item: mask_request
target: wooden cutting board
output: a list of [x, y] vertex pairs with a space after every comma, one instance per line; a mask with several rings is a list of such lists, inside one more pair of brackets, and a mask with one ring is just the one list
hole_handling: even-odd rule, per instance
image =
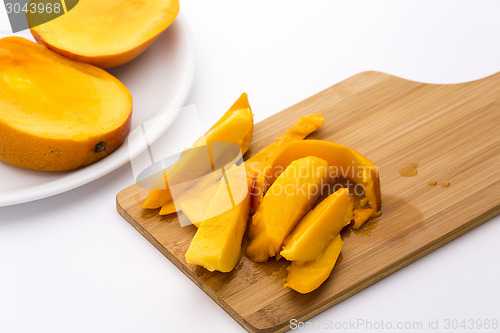
[[[364, 154], [379, 167], [382, 187], [383, 215], [360, 232], [346, 231], [341, 257], [329, 279], [318, 289], [306, 295], [299, 294], [282, 286], [287, 274], [285, 260], [271, 260], [264, 264], [255, 264], [244, 257], [231, 273], [211, 273], [202, 268], [187, 264], [184, 255], [196, 230], [194, 226], [180, 227], [175, 216], [158, 217], [158, 210], [144, 210], [139, 207], [149, 192], [134, 185], [117, 194], [117, 211], [188, 277], [248, 331], [272, 332], [288, 330], [291, 318], [304, 321], [348, 297], [498, 214], [500, 210], [500, 73], [474, 82], [451, 85], [433, 85], [413, 82], [378, 72], [362, 72], [325, 90], [255, 125], [254, 134], [249, 156], [273, 141], [283, 133], [303, 115], [320, 112], [326, 116], [326, 124], [309, 138], [328, 140], [346, 145]], [[412, 163], [418, 163], [418, 174], [413, 177], [402, 177], [397, 171]], [[430, 186], [428, 181], [450, 181], [450, 187]]]

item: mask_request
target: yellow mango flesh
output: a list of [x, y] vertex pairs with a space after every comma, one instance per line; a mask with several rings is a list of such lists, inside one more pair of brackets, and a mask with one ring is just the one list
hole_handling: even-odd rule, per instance
[[167, 215], [178, 212], [181, 209], [177, 209], [176, 205], [174, 204], [173, 200], [171, 200], [162, 206], [159, 212], [159, 215]]
[[[182, 177], [187, 174], [191, 178], [196, 178], [203, 175], [210, 170], [199, 166], [208, 166], [207, 161], [199, 161], [205, 158], [197, 150], [193, 148], [214, 142], [227, 142], [236, 144], [240, 147], [242, 155], [248, 150], [253, 132], [253, 117], [246, 93], [243, 93], [233, 105], [213, 127], [207, 131], [204, 136], [197, 140], [193, 146], [182, 154], [180, 160], [167, 170], [168, 177]], [[168, 205], [172, 207], [169, 202], [172, 200], [172, 194], [169, 188], [168, 182], [165, 176], [165, 182], [160, 188], [154, 189], [150, 192], [149, 196], [141, 206], [143, 208], [153, 209]], [[164, 210], [165, 213], [170, 210]]]
[[374, 210], [371, 208], [367, 208], [365, 209], [354, 209], [353, 214], [353, 220], [354, 222], [352, 228], [356, 230], [360, 229], [372, 216]]
[[285, 133], [271, 144], [262, 149], [245, 162], [248, 167], [254, 171], [257, 175], [252, 191], [251, 210], [255, 212], [263, 197], [265, 189], [264, 181], [265, 181], [265, 170], [273, 163], [274, 159], [286, 144], [294, 141], [303, 139], [323, 125], [325, 121], [324, 115], [319, 114], [315, 114], [313, 115], [307, 115], [301, 118]]
[[131, 60], [141, 53], [173, 22], [179, 11], [179, 0], [80, 0], [76, 6], [65, 14], [46, 23], [36, 26], [38, 16], [28, 12], [27, 17], [31, 27], [31, 31], [36, 40], [58, 53], [72, 59], [105, 68], [115, 67]]
[[[253, 131], [253, 115], [249, 108], [234, 111], [229, 118], [213, 129], [209, 130], [205, 135], [206, 142], [210, 146], [211, 143], [218, 142], [232, 143], [238, 145], [241, 151], [241, 157], [249, 148], [249, 146]], [[216, 154], [225, 154], [224, 150], [215, 152], [212, 148], [211, 153], [214, 164], [221, 157]]]
[[283, 249], [280, 253], [286, 259], [292, 261], [309, 261], [314, 260], [319, 257], [331, 239], [338, 236], [343, 227], [349, 224], [352, 218], [353, 205], [353, 201], [347, 188], [341, 188], [329, 196], [321, 202], [302, 219], [297, 226], [285, 241]]
[[175, 208], [171, 199], [171, 195], [169, 190], [164, 189], [166, 182], [167, 184], [166, 172], [163, 172], [163, 176], [158, 179], [155, 183], [154, 188], [150, 192], [148, 196], [141, 206], [141, 208], [148, 209], [154, 209], [165, 206], [165, 205], [169, 204]]
[[284, 145], [293, 141], [305, 139], [303, 138], [315, 131], [324, 124], [325, 120], [324, 116], [320, 114], [316, 114], [312, 115], [307, 115], [301, 118], [285, 133], [271, 144], [262, 149], [245, 162], [250, 168], [259, 172], [259, 174], [264, 174], [265, 168], [269, 166], [276, 155], [280, 152]]
[[279, 173], [293, 161], [306, 156], [315, 156], [323, 159], [327, 161], [329, 166], [335, 170], [337, 175], [348, 179], [363, 186], [367, 198], [369, 203], [374, 210], [372, 216], [377, 216], [381, 208], [381, 198], [380, 181], [377, 167], [369, 160], [361, 154], [351, 148], [332, 142], [317, 140], [307, 140], [303, 141], [295, 141], [288, 144], [286, 146], [275, 159], [273, 163], [266, 171], [266, 187], [273, 183]]
[[[184, 213], [192, 223], [199, 222], [204, 217], [204, 213], [200, 213], [195, 211], [190, 211], [198, 205], [203, 205], [195, 209], [206, 209], [211, 200], [210, 193], [214, 194], [215, 190], [212, 188], [217, 186], [218, 182], [222, 175], [222, 171], [217, 170], [192, 181], [193, 185], [190, 185], [187, 189], [177, 196], [175, 202], [171, 200], [161, 208], [159, 215], [166, 215], [177, 212], [181, 210], [185, 209]], [[201, 219], [194, 221], [190, 218], [194, 218], [194, 216], [201, 216]]]
[[293, 261], [288, 269], [287, 283], [284, 286], [303, 294], [308, 293], [318, 288], [330, 275], [334, 267], [343, 246], [343, 241], [339, 235], [332, 239], [319, 257], [314, 260], [305, 262], [301, 261]]
[[247, 181], [245, 168], [240, 167], [236, 168], [234, 167], [226, 172], [226, 176], [219, 181], [217, 191], [206, 212], [206, 216], [213, 216], [203, 220], [200, 225], [186, 253], [186, 260], [188, 263], [202, 266], [211, 271], [229, 272], [234, 268], [239, 260], [241, 252], [241, 246], [244, 233], [246, 229], [249, 214], [250, 196], [249, 189], [250, 185]]
[[[203, 221], [204, 218], [210, 203], [216, 195], [219, 185], [216, 181], [215, 183], [209, 186], [202, 191], [198, 194], [190, 197], [180, 202], [180, 208], [186, 216], [194, 225], [198, 227], [200, 222]], [[161, 211], [159, 215], [162, 215]]]
[[247, 249], [247, 254], [251, 260], [258, 262], [265, 262], [270, 256], [274, 256], [280, 251], [284, 240], [299, 221], [309, 210], [320, 196], [323, 185], [327, 182], [327, 162], [320, 158], [310, 156], [293, 161], [277, 179], [267, 192], [253, 217], [250, 225], [249, 234], [251, 241]]
[[[248, 97], [246, 93], [243, 93], [233, 104], [223, 116], [209, 129], [205, 135], [206, 136], [223, 123], [236, 111], [241, 110], [248, 110], [252, 118], [252, 121], [249, 128], [245, 133], [240, 133], [243, 134], [243, 138], [241, 146], [241, 151], [243, 155], [249, 148], [253, 133], [253, 115], [248, 101]], [[207, 139], [207, 141], [216, 141], [211, 139]]]
[[14, 165], [31, 169], [50, 171], [62, 171], [75, 169], [92, 163], [108, 155], [119, 147], [124, 141], [129, 131], [132, 109], [132, 96], [124, 85], [117, 79], [102, 69], [65, 58], [32, 41], [18, 37], [8, 37], [0, 39], [0, 160]]
[[185, 150], [181, 155], [179, 160], [167, 170], [167, 179], [170, 184], [168, 189], [172, 192], [172, 183], [177, 187], [174, 190], [176, 194], [176, 200], [186, 192], [192, 186], [196, 184], [195, 179], [206, 176], [213, 172], [217, 171], [212, 169], [214, 165], [220, 165], [220, 161], [228, 151], [225, 148], [213, 149], [214, 143], [228, 143], [237, 145], [241, 151], [247, 133], [252, 130], [253, 116], [249, 109], [233, 111], [232, 115], [215, 128], [207, 132], [206, 136], [200, 138], [191, 149]]

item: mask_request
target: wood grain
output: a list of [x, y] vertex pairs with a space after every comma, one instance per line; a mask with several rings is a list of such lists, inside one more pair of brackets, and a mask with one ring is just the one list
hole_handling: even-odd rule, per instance
[[[159, 217], [156, 211], [146, 211], [139, 208], [149, 191], [134, 185], [117, 194], [117, 206], [119, 213], [196, 284], [247, 330], [253, 332], [272, 332], [288, 330], [290, 319], [305, 320], [339, 302], [498, 214], [500, 210], [500, 74], [469, 83], [450, 85], [432, 85], [414, 82], [377, 72], [363, 72], [325, 90], [255, 125], [254, 135], [249, 156], [273, 141], [303, 115], [321, 112], [326, 116], [326, 124], [309, 138], [330, 140], [352, 147], [372, 160], [379, 168], [382, 185], [383, 215], [360, 232], [347, 231], [341, 260], [335, 267], [332, 276], [318, 289], [304, 296], [283, 287], [287, 265], [284, 260], [255, 264], [244, 257], [232, 273], [213, 273], [186, 263], [184, 256], [195, 230], [194, 226], [180, 227], [175, 216]], [[401, 177], [397, 170], [414, 162], [418, 163], [418, 174], [414, 177]], [[452, 184], [446, 188], [439, 185], [440, 181], [448, 181]], [[437, 180], [438, 186], [428, 186], [430, 180]]]

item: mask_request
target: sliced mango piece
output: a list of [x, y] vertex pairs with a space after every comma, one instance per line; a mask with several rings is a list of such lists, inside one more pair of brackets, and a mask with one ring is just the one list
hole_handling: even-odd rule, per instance
[[[181, 154], [181, 159], [167, 170], [167, 176], [170, 178], [183, 177], [187, 175], [192, 179], [202, 176], [210, 171], [210, 164], [205, 159], [210, 158], [213, 166], [213, 156], [206, 157], [202, 149], [193, 149], [214, 142], [227, 142], [237, 144], [241, 149], [242, 156], [248, 150], [253, 132], [253, 117], [246, 93], [243, 93], [239, 98], [220, 120], [202, 137], [199, 138], [192, 147]], [[165, 184], [159, 189], [153, 189], [148, 197], [141, 207], [150, 209], [162, 207], [172, 200], [172, 194], [169, 187], [167, 179], [165, 177]]]
[[180, 207], [179, 210], [174, 203], [174, 202], [175, 201], [171, 200], [162, 206], [160, 210], [159, 215], [168, 215], [180, 211]]
[[[141, 208], [150, 209], [155, 209], [163, 206], [171, 202], [171, 198], [166, 194], [167, 190], [164, 189], [165, 185], [167, 182], [166, 174], [167, 173], [163, 172], [163, 177], [155, 181], [154, 187], [151, 191], [146, 199], [141, 206]], [[170, 191], [167, 192], [170, 196]]]
[[372, 216], [374, 211], [372, 208], [366, 208], [364, 209], [354, 209], [353, 214], [353, 220], [354, 222], [352, 228], [356, 230], [360, 229]]
[[205, 216], [212, 216], [203, 220], [200, 225], [186, 253], [186, 261], [191, 264], [200, 265], [211, 271], [229, 272], [235, 267], [240, 257], [242, 240], [247, 224], [250, 202], [250, 188], [251, 184], [247, 182], [245, 167], [234, 167], [226, 172], [226, 176], [219, 181], [217, 191], [207, 210]]
[[343, 241], [339, 235], [330, 241], [330, 242], [324, 250], [320, 257], [312, 261], [308, 261], [304, 262], [300, 261], [293, 261], [288, 268], [287, 282], [284, 286], [303, 294], [308, 293], [318, 288], [330, 275], [334, 267], [343, 246]]
[[214, 183], [206, 188], [198, 194], [180, 202], [180, 208], [184, 214], [194, 225], [198, 227], [200, 222], [202, 221], [206, 213], [211, 201], [213, 200], [216, 195], [219, 186], [218, 182], [214, 182]]
[[251, 260], [258, 262], [264, 262], [271, 256], [275, 256], [280, 250], [285, 238], [300, 220], [309, 210], [320, 196], [323, 186], [327, 180], [327, 162], [320, 158], [309, 156], [292, 162], [268, 190], [252, 219], [249, 231], [251, 241], [247, 249], [247, 254]]
[[[193, 204], [202, 204], [205, 211], [212, 198], [208, 198], [210, 192], [205, 194], [202, 193], [210, 187], [216, 186], [222, 175], [221, 169], [199, 178], [191, 181], [192, 185], [187, 188], [183, 193], [176, 198], [175, 205], [173, 199], [163, 206], [159, 214], [164, 215], [175, 213], [182, 210], [182, 203], [186, 201], [190, 201], [192, 202], [184, 205], [185, 209], [188, 211]], [[191, 220], [190, 216], [192, 217], [200, 215], [196, 212], [184, 211], [184, 213], [192, 223], [201, 221], [203, 214], [200, 219], [196, 221]], [[206, 198], [206, 200], [199, 201], [203, 198]], [[211, 193], [215, 193], [214, 189]]]
[[315, 114], [313, 115], [307, 115], [301, 118], [285, 133], [271, 144], [262, 149], [245, 162], [247, 166], [251, 169], [258, 175], [254, 184], [252, 191], [251, 208], [252, 212], [255, 212], [263, 197], [265, 189], [264, 181], [265, 179], [265, 171], [273, 162], [275, 158], [281, 150], [285, 144], [295, 141], [303, 139], [323, 125], [325, 121], [323, 114]]
[[287, 238], [284, 243], [283, 249], [280, 253], [285, 259], [292, 261], [309, 261], [314, 260], [319, 257], [331, 239], [337, 237], [344, 226], [348, 225], [352, 221], [353, 199], [349, 195], [349, 190], [346, 188], [341, 188], [322, 201], [302, 219], [294, 230]]
[[348, 179], [362, 186], [365, 192], [366, 197], [373, 210], [372, 216], [374, 217], [379, 214], [381, 207], [381, 198], [380, 181], [377, 167], [369, 160], [361, 154], [354, 150], [340, 144], [326, 141], [316, 140], [307, 140], [303, 141], [295, 141], [288, 144], [286, 146], [275, 159], [273, 163], [266, 171], [266, 187], [270, 186], [281, 172], [283, 170], [295, 160], [307, 156], [316, 156], [327, 161], [329, 166], [335, 170], [337, 175]]
[[[219, 181], [222, 176], [221, 172], [216, 171], [207, 176], [203, 177], [203, 179], [187, 190], [178, 201], [180, 201], [178, 205], [184, 214], [194, 225], [198, 227], [201, 221], [212, 216], [206, 214], [215, 214], [216, 212], [207, 213], [209, 206], [217, 191]], [[253, 183], [255, 177], [251, 170], [246, 169], [246, 176], [249, 183]], [[167, 205], [161, 208], [171, 209], [170, 213], [176, 212], [175, 208], [169, 207], [169, 203]], [[162, 215], [161, 210], [159, 215]], [[239, 181], [243, 181], [243, 177], [242, 179]]]
[[307, 115], [301, 118], [285, 133], [280, 137], [275, 140], [275, 142], [262, 149], [245, 162], [251, 169], [260, 171], [263, 175], [266, 167], [270, 165], [270, 161], [274, 160], [274, 158], [281, 150], [285, 144], [298, 140], [302, 140], [308, 135], [315, 131], [324, 124], [325, 120], [324, 116], [321, 114], [315, 114], [313, 115]]

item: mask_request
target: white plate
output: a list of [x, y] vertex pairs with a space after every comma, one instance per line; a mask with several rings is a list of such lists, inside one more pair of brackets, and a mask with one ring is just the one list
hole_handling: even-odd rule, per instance
[[[153, 142], [165, 131], [176, 117], [180, 107], [184, 104], [192, 84], [195, 64], [193, 44], [188, 28], [184, 19], [179, 16], [174, 22], [153, 44], [149, 49], [130, 63], [113, 69], [109, 71], [124, 83], [130, 91], [133, 97], [132, 129], [157, 116], [161, 115], [162, 123], [156, 124], [153, 130], [148, 130], [148, 139]], [[64, 192], [90, 182], [107, 174], [128, 162], [131, 156], [135, 156], [142, 151], [129, 147], [144, 147], [131, 142], [127, 142], [115, 152], [96, 163], [74, 171], [53, 173], [29, 170], [16, 167], [0, 162], [0, 207], [36, 200]], [[25, 32], [17, 35], [30, 38]]]

